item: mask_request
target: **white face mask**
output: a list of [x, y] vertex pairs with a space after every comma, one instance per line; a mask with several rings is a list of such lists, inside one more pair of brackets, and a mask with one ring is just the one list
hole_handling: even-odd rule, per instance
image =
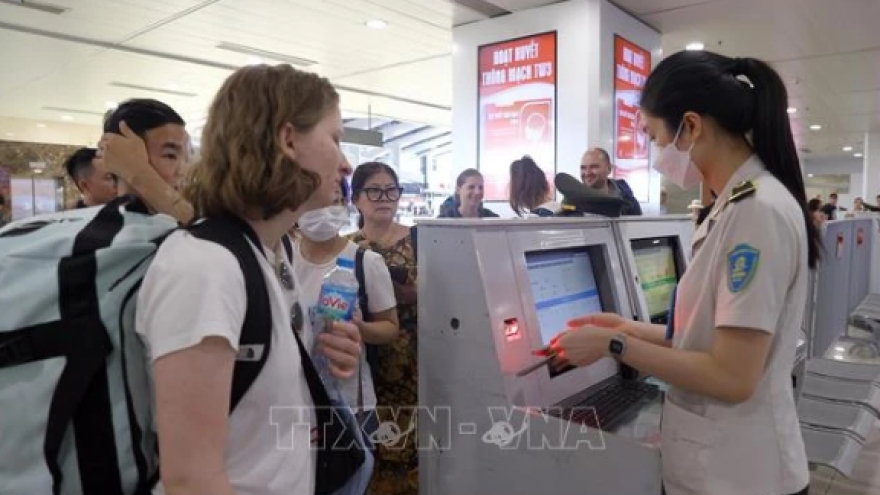
[[682, 189], [686, 190], [694, 188], [702, 182], [703, 176], [690, 157], [691, 150], [693, 149], [693, 143], [687, 151], [682, 151], [677, 148], [676, 143], [683, 126], [683, 120], [673, 140], [673, 141], [661, 150], [654, 163], [653, 168], [662, 175]]
[[300, 231], [304, 236], [313, 241], [318, 242], [324, 242], [332, 239], [338, 235], [339, 231], [350, 223], [347, 209], [343, 206], [331, 206], [305, 212], [299, 219], [297, 223]]

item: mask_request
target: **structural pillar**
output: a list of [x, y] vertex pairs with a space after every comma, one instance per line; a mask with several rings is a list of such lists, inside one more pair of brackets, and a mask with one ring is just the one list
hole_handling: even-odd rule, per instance
[[880, 193], [880, 131], [873, 133], [867, 133], [865, 137], [865, 145], [863, 161], [863, 176], [862, 197], [864, 201], [870, 204], [875, 204]]

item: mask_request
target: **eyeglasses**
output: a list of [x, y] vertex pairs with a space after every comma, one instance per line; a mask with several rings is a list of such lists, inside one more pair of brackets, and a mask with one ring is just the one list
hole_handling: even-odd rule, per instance
[[363, 188], [363, 191], [369, 200], [375, 202], [381, 201], [383, 197], [390, 201], [395, 201], [399, 200], [404, 189], [400, 187], [389, 187], [385, 188], [373, 187]]

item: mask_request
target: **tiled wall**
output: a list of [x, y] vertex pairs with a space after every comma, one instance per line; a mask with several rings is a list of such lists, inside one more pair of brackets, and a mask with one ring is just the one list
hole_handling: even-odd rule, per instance
[[[67, 177], [63, 167], [64, 160], [79, 147], [75, 146], [8, 141], [0, 140], [0, 167], [8, 170], [11, 177], [64, 178], [65, 206], [74, 205], [79, 196], [75, 186]], [[30, 162], [46, 162], [46, 169], [40, 174], [34, 174], [30, 166]], [[0, 184], [0, 192], [6, 199], [7, 203], [10, 201], [10, 195], [6, 184]], [[9, 218], [10, 204], [7, 204], [0, 212], [7, 221]]]

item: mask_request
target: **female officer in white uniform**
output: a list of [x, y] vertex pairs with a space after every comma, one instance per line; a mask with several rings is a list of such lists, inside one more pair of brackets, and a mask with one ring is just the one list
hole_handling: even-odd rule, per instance
[[661, 62], [646, 81], [641, 102], [648, 135], [661, 148], [654, 167], [684, 189], [703, 183], [719, 194], [710, 213], [694, 235], [692, 261], [679, 284], [669, 337], [664, 327], [628, 321], [614, 314], [591, 315], [573, 322], [551, 344], [559, 364], [588, 365], [608, 355], [670, 384], [664, 407], [662, 430], [663, 482], [667, 495], [773, 495], [806, 494], [809, 472], [794, 402], [791, 377], [797, 339], [806, 304], [808, 269], [817, 265], [820, 239], [807, 210], [803, 179], [787, 116], [787, 92], [779, 76], [765, 63], [752, 59], [733, 59], [707, 52], [680, 52]]

